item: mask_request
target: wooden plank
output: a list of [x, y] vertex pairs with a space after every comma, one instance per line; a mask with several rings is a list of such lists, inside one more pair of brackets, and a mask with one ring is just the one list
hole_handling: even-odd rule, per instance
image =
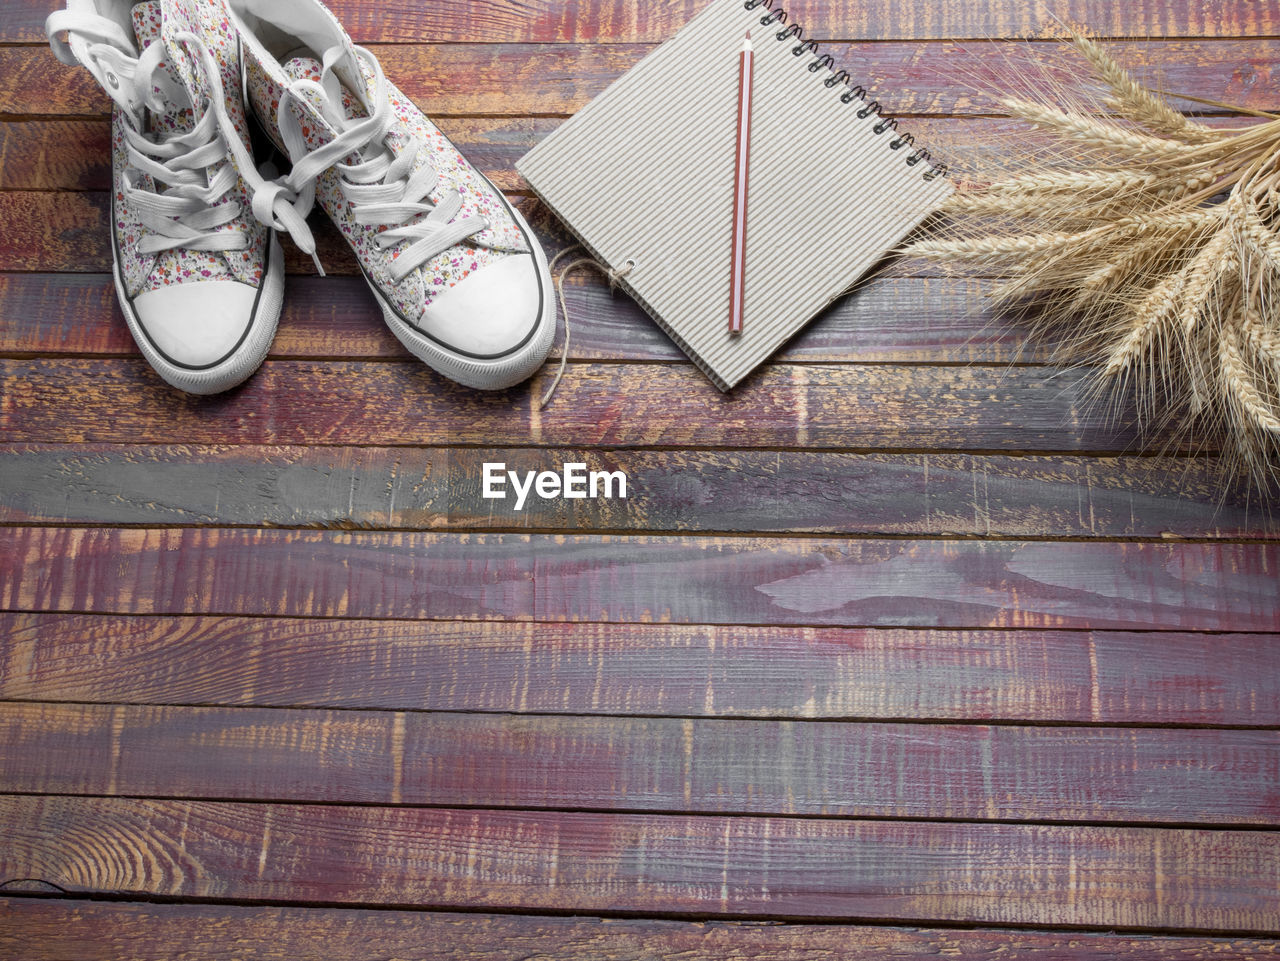
[[109, 123], [104, 120], [74, 120], [0, 122], [0, 190], [109, 190], [111, 186], [111, 144]]
[[41, 271], [67, 269], [79, 272], [92, 271], [102, 273], [111, 271], [110, 224], [110, 205], [108, 195], [100, 192], [69, 192], [20, 191], [0, 193], [0, 212], [8, 226], [0, 246], [0, 271]]
[[[57, 272], [109, 274], [112, 268], [109, 221], [109, 195], [99, 191], [0, 191], [0, 215], [7, 219], [11, 228], [0, 240], [0, 272]], [[359, 266], [347, 245], [327, 218], [318, 215], [310, 222], [327, 277], [332, 281], [342, 277], [358, 277]], [[509, 199], [524, 213], [550, 257], [572, 244], [547, 208], [527, 196], [512, 195]], [[291, 275], [317, 276], [314, 263], [286, 239], [284, 246], [286, 272]], [[884, 269], [899, 275], [939, 276], [917, 266], [888, 262]], [[585, 277], [573, 277], [573, 283], [585, 283]]]
[[204, 528], [156, 529], [0, 528], [0, 574], [5, 609], [152, 614], [210, 613], [329, 617], [510, 619], [845, 626], [1138, 628], [1142, 629], [1280, 631], [1280, 599], [1275, 590], [1280, 544], [859, 540], [491, 534], [358, 533]]
[[[110, 190], [111, 183], [109, 121], [102, 119], [0, 121], [0, 190]], [[948, 159], [960, 175], [976, 169], [989, 176], [997, 170], [1009, 170], [1022, 160], [1020, 155], [1007, 149], [1011, 139], [1026, 149], [1050, 145], [1050, 136], [1016, 120], [981, 117], [916, 117], [902, 123], [935, 153]], [[442, 117], [440, 126], [462, 152], [503, 191], [528, 194], [530, 187], [514, 168], [517, 161], [563, 122], [560, 117]], [[1205, 124], [1217, 128], [1234, 128], [1254, 121], [1231, 117], [1206, 117]]]
[[[432, 42], [437, 43], [598, 43], [660, 42], [685, 24], [704, 4], [698, 0], [656, 3], [640, 0], [535, 0], [517, 7], [495, 0], [435, 4], [429, 16], [409, 0], [389, 0], [375, 13], [355, 0], [334, 0], [329, 5], [358, 43]], [[784, 7], [810, 36], [878, 40], [1025, 37], [1045, 28], [1046, 16], [1016, 0], [987, 0], [981, 3], [948, 0], [893, 3], [888, 0], [788, 0]], [[1249, 37], [1280, 33], [1280, 9], [1270, 0], [1258, 3], [1228, 2], [1206, 8], [1147, 0], [1118, 5], [1100, 0], [1069, 0], [1052, 11], [1066, 21], [1086, 24], [1095, 35], [1149, 37], [1179, 36]], [[15, 0], [0, 27], [0, 42], [43, 42], [47, 7], [38, 0]]]
[[[110, 126], [108, 120], [71, 120], [26, 120], [18, 122], [0, 122], [0, 190], [111, 190]], [[528, 189], [514, 169], [515, 161], [559, 124], [554, 118], [505, 117], [501, 118], [447, 118], [441, 121], [441, 129], [501, 189]]]
[[1068, 723], [1280, 726], [1280, 642], [1263, 634], [1208, 635], [1164, 632], [949, 631], [638, 625], [364, 621], [210, 617], [149, 617], [0, 613], [0, 698], [20, 700], [335, 707], [402, 710], [835, 719], [1001, 720]]
[[[0, 157], [13, 156], [13, 162], [0, 169], [0, 182], [22, 190], [0, 192], [0, 212], [11, 228], [0, 241], [0, 269], [11, 271], [109, 272], [111, 265], [109, 239], [109, 197], [100, 189], [109, 184], [109, 154], [99, 142], [106, 137], [106, 121], [28, 121], [0, 124]], [[551, 213], [527, 195], [528, 187], [514, 169], [515, 160], [561, 122], [556, 118], [445, 118], [442, 122], [480, 169], [510, 193], [552, 255], [573, 243]], [[980, 118], [915, 118], [910, 121], [912, 131], [958, 168], [977, 170], [985, 177], [1018, 163], [1017, 153], [1009, 150], [1010, 139], [1022, 149], [1045, 143], [1047, 138], [1011, 121]], [[328, 275], [358, 276], [358, 268], [346, 245], [324, 216], [312, 219], [320, 254]], [[315, 276], [314, 263], [286, 243], [286, 263], [291, 273]], [[883, 266], [900, 275], [937, 275], [938, 269], [927, 265], [889, 263]], [[602, 287], [599, 277], [576, 275], [570, 288], [588, 278], [598, 292]], [[1236, 121], [1219, 118], [1210, 121], [1213, 126], [1236, 125]], [[585, 305], [573, 302], [574, 318], [580, 318]], [[609, 301], [600, 295], [589, 306], [596, 309]], [[76, 194], [49, 191], [48, 187], [76, 190]], [[905, 305], [908, 312], [921, 310], [921, 304]], [[82, 138], [80, 128], [91, 128]]]
[[418, 362], [269, 361], [239, 390], [207, 399], [183, 395], [164, 385], [142, 359], [36, 359], [0, 360], [0, 426], [10, 442], [131, 443], [143, 435], [152, 443], [431, 445], [613, 447], [687, 447], [1056, 452], [1129, 452], [1138, 448], [1135, 424], [1100, 407], [1089, 395], [1086, 371], [1039, 368], [767, 365], [729, 394], [720, 393], [691, 365], [574, 364], [546, 411], [537, 405], [555, 370], [549, 364], [528, 383], [503, 392], [479, 392], [458, 386]]
[[[59, 271], [103, 274], [112, 271], [109, 195], [99, 191], [10, 191], [0, 193], [0, 216], [10, 225], [0, 243], [0, 272]], [[360, 269], [350, 250], [327, 219], [318, 217], [314, 222], [317, 249], [329, 273], [354, 276]], [[314, 264], [290, 243], [285, 243], [285, 263], [289, 273], [315, 273]], [[525, 210], [529, 203], [516, 204]], [[544, 213], [542, 222], [550, 217]]]
[[[1246, 492], [1222, 493], [1229, 482], [1216, 461], [1200, 459], [813, 453], [804, 451], [637, 451], [633, 450], [314, 447], [251, 447], [0, 444], [0, 523], [305, 526], [369, 529], [507, 529], [590, 531], [827, 533], [1007, 536], [1265, 538], [1280, 535], [1280, 521], [1264, 513]], [[590, 471], [624, 471], [630, 483], [627, 499], [528, 500], [518, 512], [514, 501], [483, 498], [485, 463], [499, 463], [522, 475], [580, 462]]]
[[0, 820], [11, 842], [0, 850], [0, 877], [38, 880], [72, 893], [450, 908], [690, 914], [694, 915], [938, 921], [1263, 934], [1280, 927], [1273, 896], [1280, 873], [1280, 834], [1272, 832], [823, 819], [517, 812], [12, 796], [0, 798]]
[[1280, 821], [1280, 732], [862, 723], [643, 718], [523, 717], [508, 715], [0, 703], [0, 791], [8, 793], [489, 807], [897, 818], [1276, 826]]
[[31, 961], [111, 961], [127, 955], [133, 961], [288, 961], [316, 957], [353, 961], [393, 957], [402, 961], [462, 961], [482, 957], [496, 961], [524, 961], [532, 957], [553, 961], [803, 961], [825, 956], [908, 961], [915, 958], [1016, 956], [1021, 961], [1194, 961], [1227, 957], [1242, 961], [1280, 956], [1280, 943], [1273, 940], [966, 929], [927, 929], [845, 924], [764, 924], [729, 921], [704, 922], [378, 910], [197, 904], [160, 904], [9, 898], [0, 900], [6, 924], [0, 927], [0, 950]]
[[[552, 45], [527, 43], [438, 44], [373, 45], [388, 77], [431, 116], [564, 116], [572, 114], [653, 49], [653, 43]], [[1078, 79], [1084, 62], [1057, 42], [1025, 43], [1013, 48], [984, 43], [962, 46], [947, 42], [859, 42], [825, 43], [821, 51], [850, 66], [858, 81], [882, 96], [891, 114], [1000, 114], [999, 96], [1028, 89], [1017, 78], [1026, 71], [1026, 59], [1044, 61], [1058, 79]], [[1115, 56], [1139, 76], [1167, 90], [1192, 93], [1242, 107], [1266, 110], [1274, 106], [1266, 79], [1280, 54], [1280, 39], [1123, 41], [1109, 45]], [[0, 46], [0, 114], [41, 117], [106, 115], [110, 102], [87, 71], [65, 67], [41, 47]]]
[[[840, 301], [779, 351], [776, 359], [800, 362], [948, 362], [991, 363], [1046, 360], [1045, 350], [1025, 341], [1019, 329], [983, 308], [983, 297], [993, 283], [977, 279], [916, 278], [877, 276]], [[137, 350], [118, 309], [110, 275], [72, 273], [0, 274], [0, 354], [87, 355], [136, 354]], [[363, 280], [350, 276], [295, 276], [288, 279], [281, 322], [271, 350], [272, 358], [406, 359], [410, 356], [388, 330]], [[686, 356], [627, 295], [613, 295], [597, 276], [575, 271], [564, 285], [573, 327], [570, 358], [578, 360], [682, 361]]]

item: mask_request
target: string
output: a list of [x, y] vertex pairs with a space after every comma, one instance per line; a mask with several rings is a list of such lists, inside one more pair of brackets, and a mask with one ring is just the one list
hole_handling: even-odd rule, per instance
[[[564, 375], [570, 351], [571, 333], [569, 314], [564, 292], [564, 281], [572, 271], [581, 267], [591, 267], [605, 274], [609, 281], [611, 289], [616, 289], [619, 281], [629, 275], [636, 265], [629, 259], [621, 270], [613, 270], [601, 264], [593, 258], [588, 256], [579, 258], [568, 264], [554, 281], [561, 312], [564, 318], [565, 336], [557, 371], [550, 386], [541, 399], [540, 409], [545, 409], [555, 393]], [[549, 272], [554, 276], [558, 263], [568, 255], [583, 251], [582, 246], [576, 245], [563, 250], [552, 259], [549, 265]]]

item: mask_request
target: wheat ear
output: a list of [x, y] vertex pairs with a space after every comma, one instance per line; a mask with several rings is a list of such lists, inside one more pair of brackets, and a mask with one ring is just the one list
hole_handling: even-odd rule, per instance
[[1113, 378], [1127, 370], [1145, 353], [1158, 331], [1167, 325], [1178, 312], [1187, 278], [1185, 271], [1176, 271], [1169, 274], [1152, 289], [1132, 313], [1133, 325], [1130, 331], [1111, 351], [1102, 372], [1103, 378]]
[[1184, 271], [1189, 278], [1184, 290], [1182, 306], [1184, 333], [1191, 335], [1195, 330], [1209, 303], [1209, 296], [1215, 285], [1224, 277], [1236, 269], [1234, 252], [1230, 230], [1222, 228], [1204, 246]]
[[1187, 150], [1186, 146], [1177, 142], [1124, 129], [1114, 124], [1104, 122], [1085, 115], [1069, 113], [1057, 108], [1015, 98], [1003, 98], [999, 103], [1016, 116], [1043, 128], [1048, 129], [1087, 146], [1143, 156], [1169, 156]]
[[1280, 420], [1273, 407], [1260, 393], [1241, 354], [1238, 330], [1229, 326], [1222, 331], [1219, 342], [1219, 358], [1228, 401], [1233, 408], [1244, 414], [1250, 423], [1280, 440]]
[[1220, 139], [1219, 134], [1199, 124], [1192, 122], [1162, 99], [1137, 82], [1132, 75], [1111, 58], [1100, 45], [1088, 37], [1073, 31], [1071, 38], [1074, 45], [1089, 61], [1097, 74], [1111, 89], [1114, 95], [1107, 103], [1123, 116], [1159, 133], [1175, 137], [1189, 144], [1201, 144]]

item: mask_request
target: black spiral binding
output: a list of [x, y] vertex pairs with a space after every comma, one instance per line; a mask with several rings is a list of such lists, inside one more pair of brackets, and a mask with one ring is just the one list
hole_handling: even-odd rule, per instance
[[863, 102], [856, 115], [861, 119], [867, 119], [874, 115], [878, 118], [872, 132], [879, 136], [892, 129], [897, 136], [888, 144], [892, 150], [899, 150], [905, 146], [911, 148], [905, 159], [906, 165], [914, 167], [923, 162], [929, 163], [922, 179], [929, 180], [948, 175], [948, 166], [944, 163], [932, 162], [929, 150], [916, 146], [914, 135], [898, 131], [899, 123], [897, 119], [885, 115], [882, 105], [876, 100], [868, 100], [868, 91], [860, 85], [853, 84], [847, 71], [835, 68], [835, 59], [827, 54], [819, 55], [817, 41], [803, 39], [803, 30], [798, 23], [787, 24], [788, 14], [779, 6], [775, 7], [776, 0], [743, 0], [743, 8], [751, 11], [762, 7], [766, 11], [760, 19], [761, 26], [777, 25], [776, 41], [794, 40], [793, 55], [800, 58], [808, 53], [814, 57], [807, 69], [815, 74], [824, 69], [832, 74], [824, 80], [825, 87], [834, 88], [842, 84], [847, 88], [840, 96], [843, 103], [850, 104], [857, 100]]

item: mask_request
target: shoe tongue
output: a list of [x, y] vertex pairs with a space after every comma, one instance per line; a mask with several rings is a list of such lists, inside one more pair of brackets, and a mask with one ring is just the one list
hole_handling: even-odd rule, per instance
[[[194, 127], [195, 121], [190, 87], [174, 68], [172, 63], [173, 51], [166, 49], [166, 58], [155, 71], [170, 81], [164, 97], [164, 109], [160, 111], [149, 110], [149, 132], [162, 138], [176, 134], [190, 132]], [[162, 10], [160, 0], [150, 0], [133, 6], [131, 13], [139, 52], [145, 51], [152, 44], [161, 41]]]
[[291, 80], [307, 80], [319, 85], [326, 91], [323, 97], [313, 91], [302, 90], [298, 93], [314, 115], [334, 132], [340, 132], [351, 118], [367, 116], [370, 105], [367, 85], [357, 57], [351, 51], [334, 48], [325, 55], [330, 67], [326, 70], [325, 63], [310, 56], [301, 56], [290, 59], [283, 66], [284, 73]]

